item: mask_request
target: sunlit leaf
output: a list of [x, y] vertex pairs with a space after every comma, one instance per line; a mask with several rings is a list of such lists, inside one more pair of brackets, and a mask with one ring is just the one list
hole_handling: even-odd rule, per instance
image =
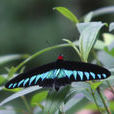
[[54, 9], [61, 13], [63, 15], [70, 20], [75, 23], [78, 23], [79, 21], [77, 18], [71, 11], [64, 7], [54, 7], [56, 8], [52, 8]]
[[18, 92], [13, 94], [5, 99], [0, 103], [0, 106], [4, 105], [6, 103], [15, 99], [19, 97], [30, 93], [40, 89], [42, 87], [37, 86], [33, 86], [33, 87], [26, 88]]
[[89, 54], [91, 50], [94, 45], [97, 38], [97, 36], [100, 30], [104, 25], [102, 22], [90, 22], [86, 23], [83, 23], [77, 24], [77, 27], [80, 33], [79, 46], [79, 50], [80, 48], [81, 55], [84, 61], [87, 61], [88, 57]]
[[31, 102], [32, 107], [33, 106], [38, 103], [38, 104], [44, 100], [44, 98], [45, 100], [48, 94], [48, 91], [43, 91], [41, 92], [36, 94], [32, 97]]

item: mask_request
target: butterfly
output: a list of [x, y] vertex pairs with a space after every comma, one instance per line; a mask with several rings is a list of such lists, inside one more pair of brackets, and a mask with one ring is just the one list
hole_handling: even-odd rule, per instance
[[71, 82], [84, 81], [95, 80], [99, 80], [108, 78], [111, 74], [110, 71], [105, 68], [99, 66], [94, 64], [79, 62], [70, 61], [66, 61], [62, 58], [64, 57], [60, 55], [56, 61], [39, 67], [32, 69], [24, 73], [22, 73], [12, 79], [8, 82], [6, 83], [5, 87], [9, 89], [12, 89], [22, 87], [26, 87], [38, 85], [43, 87], [46, 88], [54, 88], [58, 91], [61, 86], [64, 86], [68, 84], [71, 84]]

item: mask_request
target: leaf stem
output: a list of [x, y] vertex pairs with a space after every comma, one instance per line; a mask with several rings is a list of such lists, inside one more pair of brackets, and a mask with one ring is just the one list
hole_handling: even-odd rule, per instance
[[91, 87], [91, 91], [94, 101], [99, 112], [101, 113], [101, 111], [98, 104], [96, 99], [95, 96], [93, 89]]
[[107, 105], [106, 104], [106, 103], [100, 90], [100, 87], [98, 87], [97, 90], [103, 103], [105, 108], [107, 112], [107, 114], [111, 114], [111, 113]]
[[22, 98], [27, 109], [30, 114], [33, 114], [31, 109], [25, 97], [23, 96], [20, 97]]
[[39, 55], [45, 52], [49, 51], [53, 49], [64, 47], [70, 47], [72, 45], [68, 44], [59, 44], [61, 45], [57, 45], [46, 48], [39, 51], [34, 54], [25, 60], [16, 67], [15, 72], [19, 69], [25, 64]]

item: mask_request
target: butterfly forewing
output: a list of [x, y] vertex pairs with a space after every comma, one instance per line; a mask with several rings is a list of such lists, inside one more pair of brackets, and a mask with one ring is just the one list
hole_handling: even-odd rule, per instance
[[80, 81], [93, 80], [104, 79], [110, 76], [111, 75], [109, 71], [106, 69], [102, 67], [95, 65], [87, 63], [76, 62], [66, 61], [59, 61], [52, 63], [38, 67], [29, 71], [25, 73], [23, 73], [14, 78], [6, 84], [6, 88], [12, 89], [14, 88], [23, 87], [27, 87], [37, 85], [44, 87], [51, 87], [55, 84], [57, 86], [63, 86], [67, 84], [69, 84], [74, 81]]

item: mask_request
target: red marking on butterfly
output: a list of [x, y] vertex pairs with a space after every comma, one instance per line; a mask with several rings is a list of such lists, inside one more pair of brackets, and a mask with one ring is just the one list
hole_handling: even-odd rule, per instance
[[61, 54], [59, 57], [58, 55], [58, 60], [63, 60], [63, 56]]

